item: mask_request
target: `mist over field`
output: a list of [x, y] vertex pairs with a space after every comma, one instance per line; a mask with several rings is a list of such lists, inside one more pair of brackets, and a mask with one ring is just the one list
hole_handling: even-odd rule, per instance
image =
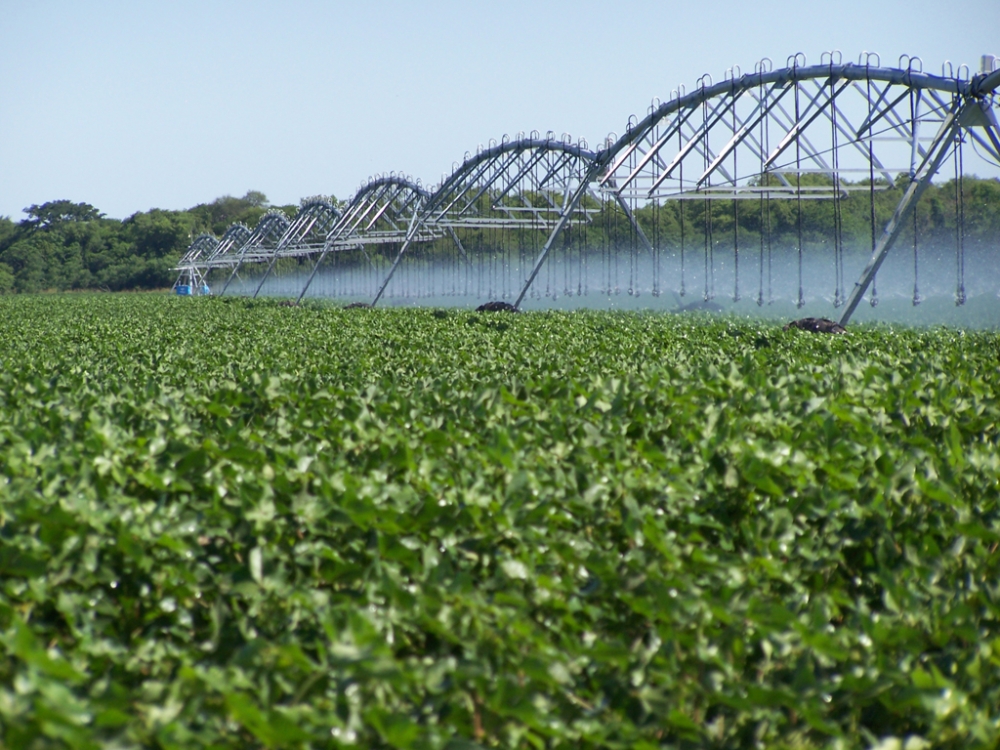
[[[687, 248], [682, 261], [679, 251], [661, 251], [655, 261], [647, 251], [624, 248], [617, 252], [553, 253], [543, 266], [520, 307], [525, 310], [611, 309], [676, 311], [685, 307], [694, 312], [704, 308], [739, 316], [781, 320], [807, 316], [838, 319], [843, 309], [836, 307], [837, 275], [832, 248], [806, 248], [802, 253], [801, 278], [804, 304], [799, 308], [799, 258], [794, 246], [772, 246], [769, 264], [766, 249], [762, 260], [759, 244], [741, 247], [737, 266], [732, 247], [716, 246], [707, 276], [704, 246]], [[851, 318], [853, 322], [874, 321], [983, 328], [1000, 326], [1000, 245], [970, 243], [964, 254], [965, 305], [955, 305], [960, 276], [955, 246], [918, 246], [916, 269], [912, 245], [904, 242], [891, 249], [875, 278], [876, 306], [871, 305], [871, 287]], [[405, 256], [379, 303], [383, 306], [423, 306], [474, 307], [490, 300], [514, 301], [532, 265], [529, 255], [509, 263], [472, 255], [472, 264], [431, 262]], [[310, 286], [306, 298], [371, 302], [388, 265], [353, 264], [336, 269], [325, 263]], [[309, 273], [299, 270], [269, 276], [260, 293], [265, 296], [297, 298]], [[870, 258], [866, 250], [844, 250], [842, 296], [846, 300]], [[261, 276], [250, 271], [229, 287], [226, 294], [254, 294]], [[915, 281], [919, 304], [913, 305]]]

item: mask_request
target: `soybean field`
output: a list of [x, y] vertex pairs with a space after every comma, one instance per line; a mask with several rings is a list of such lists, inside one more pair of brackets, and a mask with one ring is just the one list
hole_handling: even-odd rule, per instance
[[275, 301], [99, 294], [0, 297], [0, 747], [7, 748], [811, 748], [995, 748], [1000, 741], [1000, 341], [998, 332], [861, 324], [841, 336], [814, 335], [760, 319], [604, 311], [496, 313], [422, 309], [340, 309], [326, 304], [286, 307]]

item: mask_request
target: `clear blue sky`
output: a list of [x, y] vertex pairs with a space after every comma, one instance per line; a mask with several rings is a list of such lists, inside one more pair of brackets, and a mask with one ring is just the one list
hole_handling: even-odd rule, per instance
[[328, 193], [347, 199], [370, 174], [399, 170], [432, 184], [480, 143], [530, 129], [583, 136], [594, 146], [610, 131], [622, 132], [631, 113], [643, 114], [654, 96], [665, 100], [679, 83], [691, 88], [703, 72], [718, 80], [735, 63], [747, 72], [765, 55], [779, 65], [798, 50], [817, 63], [823, 50], [841, 49], [847, 61], [870, 49], [893, 66], [903, 52], [922, 57], [927, 72], [940, 72], [942, 61], [964, 62], [977, 71], [982, 53], [1000, 54], [1000, 0], [878, 0], [735, 2], [720, 0], [681, 3], [622, 0], [599, 2], [322, 2], [318, 0], [254, 1], [0, 0], [0, 215], [20, 220], [24, 206], [56, 199], [84, 200], [117, 219], [154, 207], [178, 209], [253, 189], [263, 191], [274, 204], [295, 203], [303, 196]]

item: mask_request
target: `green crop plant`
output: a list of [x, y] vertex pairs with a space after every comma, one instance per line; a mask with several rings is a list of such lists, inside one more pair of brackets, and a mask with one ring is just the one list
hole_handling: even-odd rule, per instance
[[602, 312], [498, 314], [420, 310], [352, 310], [223, 299], [177, 299], [155, 294], [0, 298], [0, 746], [5, 748], [380, 747], [417, 748], [890, 747], [995, 747], [1000, 738], [1000, 340], [995, 332], [857, 326], [844, 336], [816, 336], [760, 321]]

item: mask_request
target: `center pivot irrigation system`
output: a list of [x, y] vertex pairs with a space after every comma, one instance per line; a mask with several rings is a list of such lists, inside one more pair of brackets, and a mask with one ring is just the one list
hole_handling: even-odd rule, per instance
[[[945, 62], [941, 75], [926, 74], [919, 58], [902, 57], [896, 67], [884, 67], [876, 54], [864, 53], [857, 63], [844, 63], [835, 51], [811, 67], [799, 53], [778, 70], [765, 58], [748, 74], [732, 68], [719, 83], [704, 75], [691, 91], [679, 87], [665, 103], [654, 102], [643, 119], [631, 118], [623, 136], [610, 135], [601, 148], [592, 151], [585, 141], [523, 133], [468, 153], [433, 190], [394, 172], [369, 181], [343, 206], [321, 198], [305, 200], [294, 219], [279, 211], [266, 212], [254, 229], [235, 223], [219, 239], [208, 234], [197, 237], [178, 266], [177, 289], [195, 293], [336, 297], [377, 303], [385, 296], [433, 297], [472, 296], [521, 304], [528, 297], [600, 294], [688, 293], [688, 276], [702, 280], [704, 301], [714, 297], [717, 266], [733, 284], [732, 300], [739, 300], [750, 269], [758, 305], [771, 300], [772, 253], [781, 252], [798, 270], [798, 306], [804, 305], [803, 253], [811, 244], [802, 227], [808, 201], [825, 200], [830, 224], [820, 248], [834, 279], [833, 303], [845, 325], [870, 288], [872, 305], [877, 304], [876, 273], [901, 237], [913, 245], [914, 303], [919, 304], [919, 250], [915, 206], [935, 175], [954, 172], [955, 301], [964, 304], [964, 196], [962, 185], [967, 149], [989, 164], [1000, 165], [1000, 127], [997, 120], [1000, 61], [986, 55], [978, 75]], [[865, 264], [852, 288], [846, 286], [844, 214], [864, 204], [871, 241], [859, 261]], [[886, 215], [882, 193], [894, 196], [895, 208]], [[779, 239], [773, 229], [780, 214], [787, 230]], [[665, 290], [664, 268], [671, 269]]]

